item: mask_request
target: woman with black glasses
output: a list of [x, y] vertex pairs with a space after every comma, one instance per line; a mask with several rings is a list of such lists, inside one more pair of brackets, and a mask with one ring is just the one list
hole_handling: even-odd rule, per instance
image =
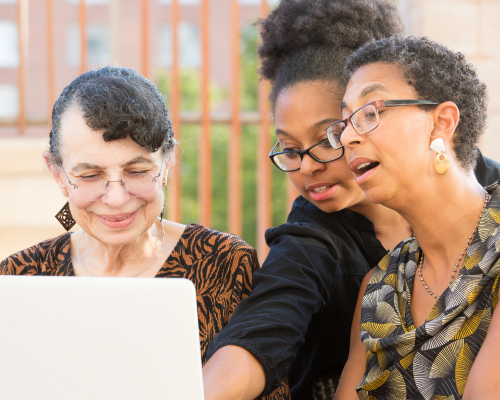
[[[361, 45], [373, 39], [401, 34], [401, 23], [393, 3], [382, 0], [362, 1], [284, 0], [262, 23], [262, 44], [259, 50], [262, 61], [262, 76], [273, 83], [271, 98], [275, 120], [277, 142], [270, 154], [272, 162], [286, 173], [301, 195], [295, 201], [287, 223], [265, 232], [270, 251], [261, 269], [255, 273], [252, 294], [240, 303], [230, 321], [209, 346], [209, 360], [204, 369], [206, 399], [251, 399], [267, 393], [279, 385], [284, 377], [288, 378], [293, 399], [332, 399], [341, 373], [349, 355], [350, 329], [362, 277], [402, 240], [412, 236], [411, 227], [399, 214], [383, 206], [370, 203], [358, 186], [346, 162], [342, 147], [334, 148], [328, 141], [329, 126], [341, 119], [341, 103], [345, 89], [344, 64], [348, 56]], [[478, 177], [484, 183], [491, 183], [499, 177], [497, 164], [490, 172]], [[490, 162], [479, 156], [478, 167]]]

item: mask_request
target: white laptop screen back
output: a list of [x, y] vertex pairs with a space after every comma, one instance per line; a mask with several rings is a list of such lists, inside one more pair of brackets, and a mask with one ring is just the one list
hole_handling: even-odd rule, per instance
[[63, 400], [162, 399], [203, 400], [203, 394], [197, 309], [194, 286], [190, 281], [183, 279], [158, 279], [0, 276], [0, 398], [12, 400]]

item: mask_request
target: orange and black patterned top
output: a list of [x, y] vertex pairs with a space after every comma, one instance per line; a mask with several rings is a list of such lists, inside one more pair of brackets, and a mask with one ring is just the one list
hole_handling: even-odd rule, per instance
[[[209, 343], [222, 328], [226, 325], [239, 302], [250, 294], [252, 283], [252, 274], [259, 266], [255, 250], [240, 238], [230, 234], [213, 230], [197, 224], [192, 224], [187, 226], [174, 249], [157, 274], [156, 278], [171, 277], [187, 278], [193, 282], [196, 288], [198, 309], [202, 363], [206, 363], [206, 353]], [[0, 263], [0, 275], [29, 275], [74, 276], [70, 250], [70, 232], [56, 238], [45, 241], [12, 255]], [[281, 400], [290, 398], [288, 387], [286, 383], [271, 394], [263, 398], [267, 400]]]

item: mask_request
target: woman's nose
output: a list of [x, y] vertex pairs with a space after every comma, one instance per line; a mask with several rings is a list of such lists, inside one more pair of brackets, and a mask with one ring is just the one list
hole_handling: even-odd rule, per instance
[[120, 205], [126, 202], [130, 197], [122, 181], [109, 181], [108, 183], [106, 192], [104, 197], [100, 200], [110, 205]]
[[343, 146], [352, 150], [354, 146], [355, 146], [361, 143], [363, 139], [363, 136], [361, 135], [353, 128], [352, 123], [349, 123], [342, 133], [340, 139]]
[[303, 158], [302, 158], [300, 171], [303, 175], [307, 176], [311, 176], [315, 174], [316, 172], [324, 170], [326, 167], [326, 165], [315, 160], [309, 155], [308, 154], [304, 154]]

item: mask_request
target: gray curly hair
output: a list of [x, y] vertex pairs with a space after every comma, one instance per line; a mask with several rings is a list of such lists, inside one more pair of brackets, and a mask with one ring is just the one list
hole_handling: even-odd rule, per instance
[[[474, 66], [466, 61], [465, 57], [460, 53], [454, 53], [445, 46], [432, 41], [424, 37], [410, 37], [402, 39], [393, 37], [374, 41], [363, 46], [351, 55], [347, 62], [347, 69], [351, 75], [359, 68], [365, 65], [377, 62], [389, 63], [398, 66], [402, 71], [407, 82], [413, 87], [420, 98], [438, 103], [449, 101], [455, 102], [460, 111], [460, 119], [456, 129], [453, 141], [454, 152], [461, 166], [468, 171], [474, 168], [477, 160], [477, 144], [486, 127], [487, 109], [487, 86], [479, 80]], [[423, 106], [425, 110], [430, 106]]]
[[87, 126], [93, 130], [105, 130], [102, 137], [106, 142], [129, 137], [140, 146], [145, 147], [151, 154], [161, 149], [163, 157], [168, 158], [174, 153], [177, 143], [174, 138], [171, 121], [166, 106], [164, 97], [152, 83], [144, 77], [130, 68], [108, 67], [87, 72], [81, 75], [69, 84], [63, 91], [53, 106], [52, 117], [52, 129], [50, 133], [50, 152], [52, 163], [58, 166], [62, 164], [61, 153], [61, 119], [65, 111], [72, 106], [76, 106], [82, 111], [84, 120]]

